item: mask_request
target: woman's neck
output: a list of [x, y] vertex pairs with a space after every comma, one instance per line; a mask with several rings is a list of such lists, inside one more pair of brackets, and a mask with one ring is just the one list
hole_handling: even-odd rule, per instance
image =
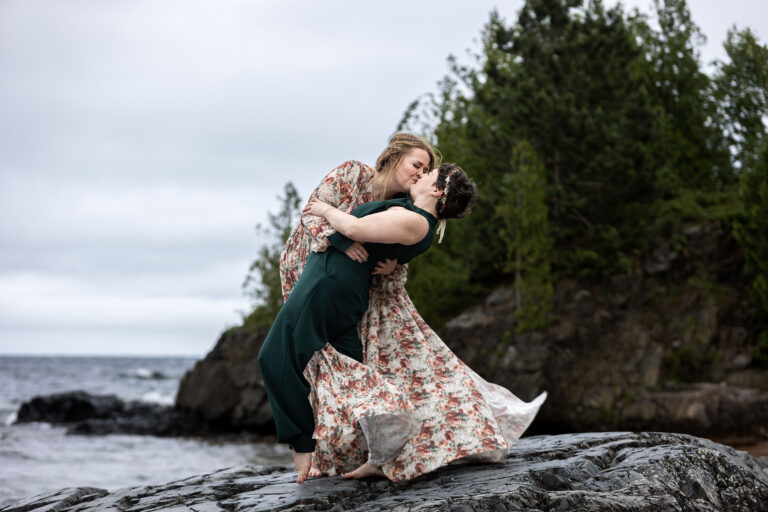
[[388, 198], [386, 194], [382, 193], [383, 183], [378, 178], [372, 183], [371, 190], [374, 200], [384, 200]]
[[408, 192], [408, 190], [403, 190], [392, 175], [387, 179], [386, 172], [378, 172], [374, 177], [371, 184], [371, 191], [375, 200], [384, 200], [392, 198], [399, 194]]
[[421, 196], [413, 199], [413, 204], [418, 207], [432, 214], [437, 219], [437, 199], [433, 196]]
[[375, 198], [379, 198], [383, 200], [392, 198], [399, 194], [408, 192], [402, 190], [394, 183], [390, 182], [382, 194], [383, 183], [379, 182], [373, 184], [372, 191]]

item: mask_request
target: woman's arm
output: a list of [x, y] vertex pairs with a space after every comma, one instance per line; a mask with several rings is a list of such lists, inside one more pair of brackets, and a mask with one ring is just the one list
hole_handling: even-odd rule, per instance
[[[327, 174], [311, 195], [310, 200], [315, 198], [341, 209], [343, 211], [352, 210], [358, 203], [373, 200], [372, 196], [363, 198], [364, 191], [360, 189], [361, 183], [368, 181], [366, 174], [374, 172], [360, 162], [352, 160], [342, 164]], [[336, 230], [323, 218], [302, 213], [300, 224], [310, 239], [312, 252], [322, 252], [328, 247], [328, 237]], [[343, 252], [347, 248], [341, 248]]]
[[417, 213], [398, 207], [393, 207], [385, 211], [359, 218], [339, 210], [333, 206], [317, 199], [313, 198], [304, 209], [304, 213], [324, 217], [331, 225], [335, 229], [349, 238], [359, 242], [396, 243], [407, 245], [415, 244], [425, 237], [429, 229], [429, 225], [426, 219]]
[[[310, 215], [303, 215], [298, 224], [286, 242], [280, 257], [280, 275], [284, 300], [287, 298], [302, 272], [308, 256], [312, 252], [321, 252], [326, 250], [330, 242], [328, 238], [335, 232], [325, 219]], [[359, 161], [347, 161], [329, 172], [312, 194], [312, 197], [318, 197], [345, 210], [350, 210], [359, 204], [373, 200], [369, 184], [376, 171]], [[345, 252], [353, 259], [360, 261], [367, 257], [361, 245], [350, 243], [350, 247], [339, 249]]]

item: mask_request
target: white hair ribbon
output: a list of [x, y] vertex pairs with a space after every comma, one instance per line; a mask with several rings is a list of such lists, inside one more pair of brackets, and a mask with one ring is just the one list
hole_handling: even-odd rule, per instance
[[440, 219], [437, 226], [436, 231], [438, 235], [438, 243], [441, 243], [444, 235], [446, 224], [446, 220], [444, 219]]

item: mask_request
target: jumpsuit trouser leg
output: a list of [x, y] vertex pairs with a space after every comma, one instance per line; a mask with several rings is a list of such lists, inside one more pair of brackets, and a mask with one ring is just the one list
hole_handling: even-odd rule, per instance
[[315, 352], [329, 342], [339, 352], [362, 363], [362, 345], [357, 333], [357, 323], [344, 326], [334, 325], [334, 332], [329, 336], [327, 332], [329, 325], [327, 308], [322, 306], [329, 301], [297, 300], [291, 302], [295, 289], [278, 315], [258, 355], [259, 368], [271, 405], [279, 442], [290, 444], [296, 452], [305, 453], [314, 451], [316, 442], [312, 437], [314, 430], [314, 416], [309, 399], [310, 386], [303, 374], [304, 369]]

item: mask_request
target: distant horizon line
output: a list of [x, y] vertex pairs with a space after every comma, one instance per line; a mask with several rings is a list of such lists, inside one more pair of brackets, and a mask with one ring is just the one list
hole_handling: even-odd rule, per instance
[[158, 354], [136, 353], [135, 354], [117, 353], [113, 354], [107, 353], [58, 353], [54, 352], [48, 353], [4, 353], [0, 352], [0, 357], [102, 357], [125, 358], [202, 358], [206, 355], [192, 354]]

